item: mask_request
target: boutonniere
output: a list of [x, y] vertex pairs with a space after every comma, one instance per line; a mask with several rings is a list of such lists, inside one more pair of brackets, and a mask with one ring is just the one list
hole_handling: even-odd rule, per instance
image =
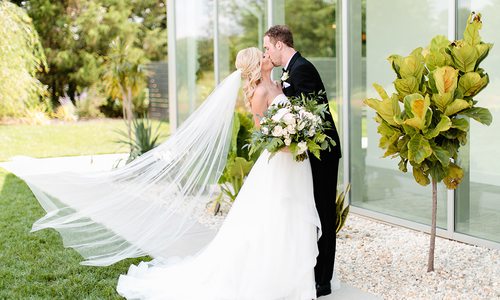
[[289, 76], [288, 72], [284, 72], [281, 77], [281, 81], [283, 82], [287, 80], [289, 77]]

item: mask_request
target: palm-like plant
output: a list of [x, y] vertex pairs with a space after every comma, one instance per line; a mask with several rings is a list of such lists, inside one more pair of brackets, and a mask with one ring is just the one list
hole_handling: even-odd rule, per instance
[[342, 229], [345, 224], [347, 217], [349, 213], [350, 206], [349, 204], [345, 205], [345, 198], [348, 193], [349, 193], [351, 185], [349, 183], [345, 189], [346, 190], [337, 195], [336, 202], [336, 233], [337, 233]]
[[108, 95], [112, 98], [122, 100], [123, 116], [127, 125], [129, 141], [132, 141], [133, 97], [137, 96], [141, 90], [145, 85], [145, 71], [140, 67], [145, 61], [142, 50], [133, 46], [131, 41], [124, 41], [117, 37], [111, 44], [110, 49], [110, 53], [106, 60], [106, 71], [103, 77]]
[[122, 131], [118, 130], [117, 132], [124, 138], [116, 142], [129, 146], [130, 150], [129, 156], [127, 160], [127, 164], [136, 158], [154, 148], [158, 145], [158, 141], [161, 136], [159, 131], [161, 124], [160, 122], [157, 127], [153, 129], [152, 121], [146, 116], [143, 118], [137, 118], [132, 121], [133, 133], [132, 139], [129, 137], [127, 132]]

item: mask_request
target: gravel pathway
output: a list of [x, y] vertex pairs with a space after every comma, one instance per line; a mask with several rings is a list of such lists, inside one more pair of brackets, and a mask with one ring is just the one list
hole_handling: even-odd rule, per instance
[[500, 250], [494, 250], [465, 244], [436, 237], [435, 264], [435, 272], [427, 273], [427, 265], [429, 241], [429, 235], [401, 227], [387, 225], [366, 218], [351, 214], [337, 239], [336, 266], [336, 271], [341, 281], [365, 291], [375, 294], [385, 299], [500, 299]]

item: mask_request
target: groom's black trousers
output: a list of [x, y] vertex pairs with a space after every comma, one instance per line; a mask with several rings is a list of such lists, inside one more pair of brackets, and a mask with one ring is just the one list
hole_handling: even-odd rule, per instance
[[314, 196], [317, 210], [320, 218], [322, 230], [322, 235], [318, 242], [318, 246], [319, 252], [315, 269], [315, 283], [322, 286], [330, 284], [333, 274], [336, 246], [336, 205], [335, 205], [337, 185], [337, 178], [339, 163], [339, 156], [333, 153], [321, 152], [321, 161], [309, 154], [313, 177]]

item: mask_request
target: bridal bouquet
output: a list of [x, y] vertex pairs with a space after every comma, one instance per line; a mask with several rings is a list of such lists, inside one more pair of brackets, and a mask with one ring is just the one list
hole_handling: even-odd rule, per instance
[[335, 146], [335, 142], [328, 136], [324, 133], [326, 129], [331, 128], [330, 122], [324, 121], [324, 115], [328, 113], [328, 104], [318, 104], [318, 98], [325, 93], [316, 94], [312, 94], [305, 96], [290, 98], [288, 102], [270, 106], [260, 121], [260, 129], [256, 131], [252, 134], [252, 142], [250, 146], [250, 154], [251, 154], [263, 148], [268, 150], [272, 154], [287, 147], [296, 161], [302, 161], [307, 159], [307, 150], [319, 159], [320, 157], [320, 151], [330, 149], [331, 146]]

